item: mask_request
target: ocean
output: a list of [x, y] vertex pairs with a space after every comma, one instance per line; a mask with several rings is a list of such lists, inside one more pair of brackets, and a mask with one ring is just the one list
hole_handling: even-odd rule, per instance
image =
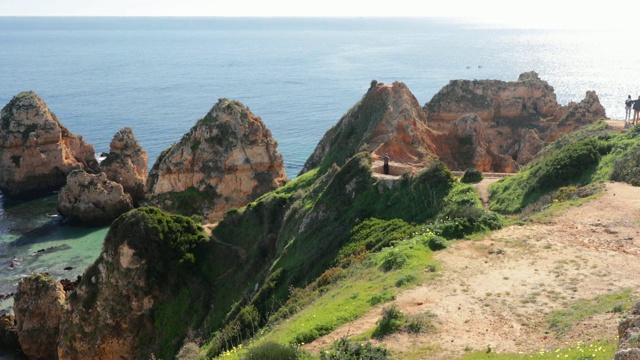
[[[0, 17], [0, 107], [21, 91], [32, 90], [42, 97], [66, 128], [93, 144], [97, 153], [108, 151], [113, 134], [128, 125], [149, 156], [149, 169], [161, 151], [180, 139], [221, 98], [237, 99], [263, 120], [278, 142], [289, 178], [294, 178], [325, 132], [363, 96], [373, 79], [383, 83], [404, 82], [423, 105], [452, 79], [489, 79], [515, 81], [522, 72], [535, 71], [555, 89], [560, 104], [582, 100], [587, 90], [595, 90], [611, 119], [624, 119], [623, 100], [629, 95], [636, 99], [640, 92], [640, 78], [636, 69], [640, 54], [628, 40], [629, 35], [607, 29], [567, 30], [503, 28], [442, 19], [392, 18], [48, 18]], [[34, 272], [47, 272], [56, 277], [73, 279], [98, 257], [107, 228], [66, 227], [56, 215], [56, 196], [29, 201], [16, 201], [0, 196], [0, 295], [13, 293], [20, 278]], [[12, 298], [0, 301], [0, 310], [11, 311]]]

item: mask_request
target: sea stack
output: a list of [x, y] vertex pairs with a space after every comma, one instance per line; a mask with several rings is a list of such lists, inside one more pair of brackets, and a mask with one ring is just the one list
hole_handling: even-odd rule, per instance
[[122, 185], [126, 193], [130, 195], [135, 205], [142, 200], [145, 194], [148, 168], [148, 157], [146, 152], [139, 144], [133, 133], [132, 127], [125, 127], [117, 132], [114, 136], [110, 144], [110, 150], [107, 156], [100, 164], [100, 168], [106, 175], [109, 180], [116, 182]]
[[0, 111], [0, 191], [9, 196], [31, 196], [57, 190], [65, 184], [67, 175], [74, 169], [82, 169], [90, 173], [97, 173], [99, 169], [93, 146], [84, 141], [82, 137], [73, 134], [63, 126], [53, 112], [49, 110], [45, 102], [34, 91], [20, 92]]
[[133, 202], [131, 196], [125, 192], [122, 185], [108, 179], [105, 173], [91, 174], [81, 170], [74, 170], [67, 176], [67, 184], [63, 186], [58, 195], [58, 205], [57, 209], [60, 214], [74, 223], [97, 226], [108, 225], [120, 215], [134, 208]]
[[58, 359], [57, 349], [59, 340], [61, 322], [65, 310], [66, 294], [61, 283], [43, 273], [37, 273], [24, 278], [19, 282], [14, 302], [14, 310], [16, 319], [19, 342], [23, 352], [31, 359]]
[[228, 209], [244, 206], [266, 192], [276, 189], [287, 181], [282, 157], [277, 148], [277, 143], [264, 123], [246, 107], [239, 102], [221, 98], [217, 104], [184, 135], [179, 142], [161, 153], [150, 172], [147, 184], [147, 203], [168, 211], [188, 215], [200, 215], [212, 222], [220, 220]]

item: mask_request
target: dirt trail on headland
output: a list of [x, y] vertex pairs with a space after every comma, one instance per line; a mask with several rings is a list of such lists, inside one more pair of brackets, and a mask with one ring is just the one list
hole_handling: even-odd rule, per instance
[[[550, 330], [545, 318], [551, 311], [565, 308], [578, 299], [592, 299], [597, 296], [621, 291], [626, 288], [640, 289], [640, 223], [640, 188], [621, 183], [606, 183], [603, 195], [584, 204], [558, 213], [550, 222], [507, 227], [476, 241], [465, 240], [454, 242], [450, 248], [436, 253], [435, 257], [439, 262], [439, 278], [399, 294], [394, 302], [406, 314], [433, 312], [437, 332], [419, 336], [403, 334], [389, 335], [383, 342], [387, 348], [400, 353], [408, 349], [435, 348], [437, 355], [429, 355], [429, 359], [452, 359], [471, 349], [482, 350], [491, 345], [495, 352], [530, 352], [544, 348], [551, 349], [580, 341], [595, 341], [599, 339], [615, 339], [620, 314], [610, 313], [595, 316], [573, 326], [572, 330], [557, 338]], [[374, 327], [385, 304], [304, 347], [314, 352], [329, 346], [339, 337], [359, 335]]]

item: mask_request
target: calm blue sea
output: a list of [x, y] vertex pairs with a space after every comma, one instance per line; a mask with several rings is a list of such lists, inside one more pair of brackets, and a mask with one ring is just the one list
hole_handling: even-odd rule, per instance
[[[637, 69], [640, 52], [627, 41], [628, 35], [615, 32], [496, 28], [435, 19], [346, 18], [20, 18], [0, 17], [0, 107], [22, 90], [36, 91], [70, 131], [83, 136], [99, 152], [106, 151], [116, 131], [128, 125], [149, 155], [151, 167], [160, 151], [178, 140], [222, 97], [241, 101], [265, 122], [278, 142], [289, 178], [294, 178], [322, 136], [366, 92], [372, 79], [387, 83], [404, 81], [422, 105], [452, 79], [493, 79], [515, 81], [520, 73], [534, 70], [555, 89], [560, 104], [582, 100], [587, 90], [596, 90], [610, 118], [624, 118], [622, 102], [627, 95], [640, 96], [640, 74]], [[59, 225], [55, 217], [55, 198], [16, 203], [0, 197], [0, 293], [12, 292], [21, 277], [33, 271], [47, 271], [59, 278], [74, 278], [98, 255], [106, 229], [71, 228]], [[42, 249], [56, 250], [42, 255], [32, 255]], [[3, 302], [0, 308], [8, 308], [11, 301]]]

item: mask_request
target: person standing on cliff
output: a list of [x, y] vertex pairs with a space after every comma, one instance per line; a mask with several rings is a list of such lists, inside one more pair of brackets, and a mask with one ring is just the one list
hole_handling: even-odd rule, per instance
[[631, 114], [632, 106], [634, 102], [629, 94], [628, 97], [625, 102], [625, 123], [631, 120]]
[[633, 108], [634, 112], [633, 125], [636, 125], [637, 122], [640, 122], [640, 95], [637, 100], [634, 101]]
[[388, 175], [389, 173], [389, 161], [390, 159], [388, 153], [385, 153], [384, 157], [383, 158], [384, 163], [383, 164], [383, 168], [384, 174]]

